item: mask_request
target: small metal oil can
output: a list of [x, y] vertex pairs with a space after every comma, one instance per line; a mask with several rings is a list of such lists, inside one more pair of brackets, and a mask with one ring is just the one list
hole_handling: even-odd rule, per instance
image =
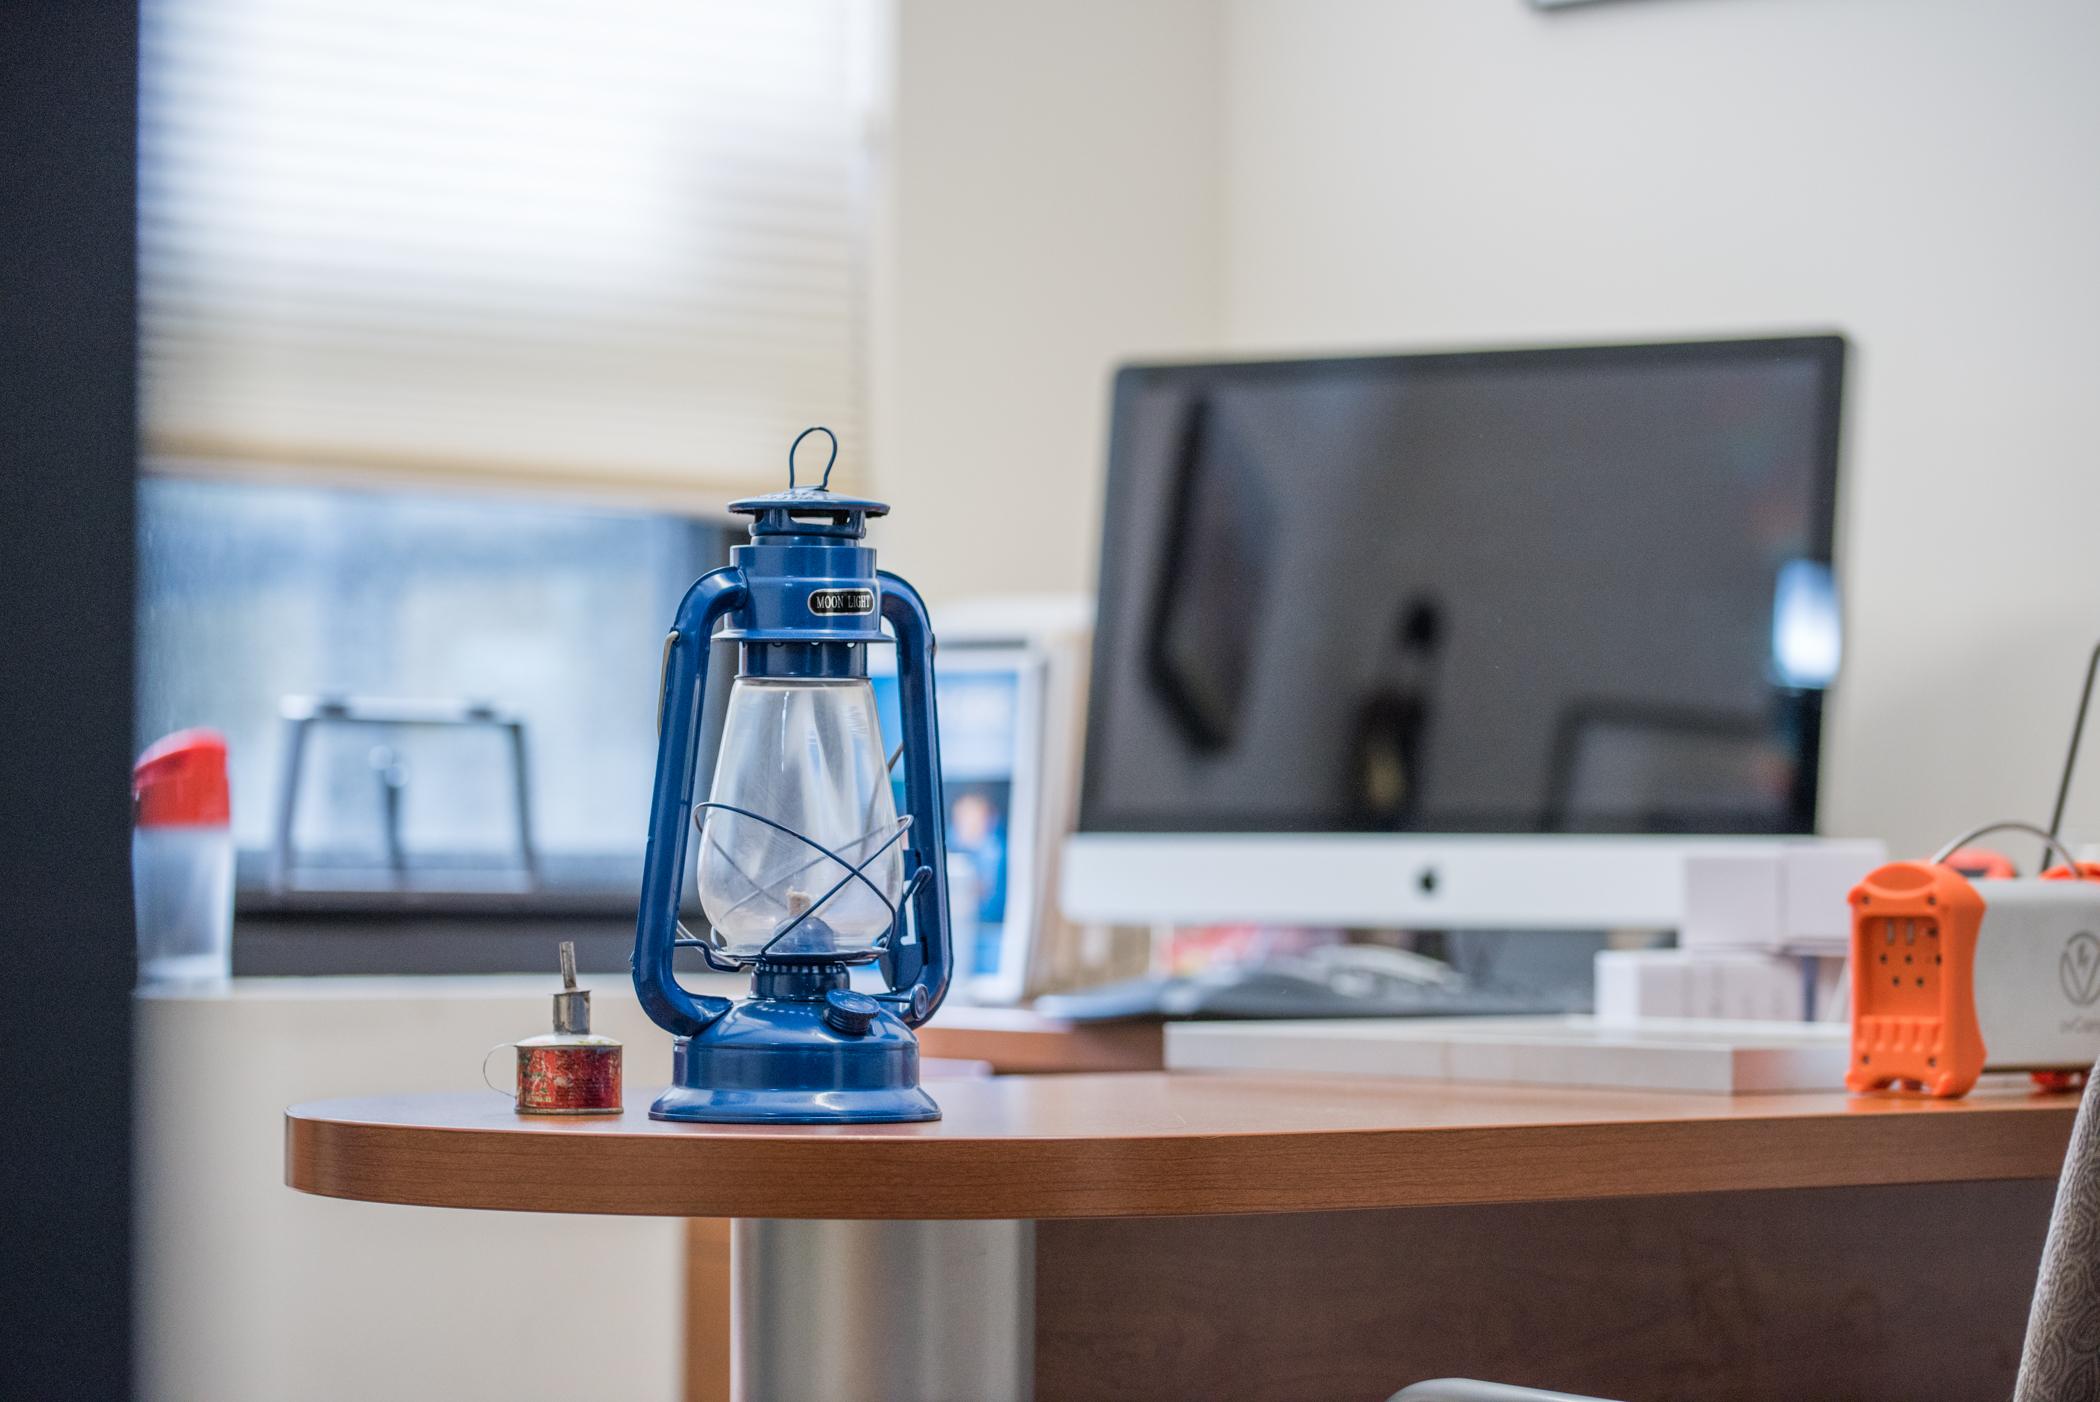
[[515, 1107], [520, 1114], [553, 1115], [618, 1114], [622, 1109], [622, 1045], [618, 1040], [590, 1033], [589, 990], [578, 988], [573, 942], [563, 942], [559, 948], [563, 988], [553, 996], [553, 1031], [516, 1042]]

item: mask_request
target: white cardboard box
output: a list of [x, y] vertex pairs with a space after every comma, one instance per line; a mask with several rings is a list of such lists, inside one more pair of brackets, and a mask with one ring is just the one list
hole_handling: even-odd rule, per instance
[[1616, 1027], [1651, 1018], [1691, 1018], [1798, 1022], [1810, 1014], [1807, 979], [1801, 959], [1794, 956], [1730, 950], [1600, 950], [1595, 957], [1595, 1005], [1598, 1022]]
[[1849, 892], [1858, 881], [1886, 861], [1886, 846], [1877, 840], [1804, 839], [1742, 849], [1687, 853], [1684, 863], [1684, 914], [1678, 942], [1684, 949], [1843, 954], [1849, 943], [1850, 919]]

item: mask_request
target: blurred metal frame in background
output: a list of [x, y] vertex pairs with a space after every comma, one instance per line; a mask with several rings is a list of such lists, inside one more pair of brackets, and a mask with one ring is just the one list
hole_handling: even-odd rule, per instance
[[[540, 864], [532, 833], [524, 719], [485, 702], [447, 700], [419, 701], [331, 696], [287, 696], [281, 704], [284, 721], [282, 759], [269, 865], [271, 891], [282, 894], [293, 890], [296, 856], [293, 829], [309, 739], [317, 727], [332, 725], [379, 727], [495, 728], [507, 734], [512, 771], [515, 826], [519, 863], [517, 879], [505, 889], [528, 892], [540, 889]], [[400, 831], [402, 779], [398, 764], [375, 764], [391, 888], [404, 891], [411, 885], [407, 850]], [[369, 889], [369, 882], [350, 885], [305, 883], [300, 889]]]

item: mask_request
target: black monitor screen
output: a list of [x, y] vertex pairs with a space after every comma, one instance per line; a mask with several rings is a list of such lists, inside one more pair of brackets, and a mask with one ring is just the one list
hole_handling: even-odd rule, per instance
[[1813, 826], [1821, 688], [1837, 664], [1836, 608], [1830, 580], [1843, 341], [1832, 336], [1714, 343], [1127, 368], [1117, 377], [1081, 827], [1092, 831], [1806, 832]]

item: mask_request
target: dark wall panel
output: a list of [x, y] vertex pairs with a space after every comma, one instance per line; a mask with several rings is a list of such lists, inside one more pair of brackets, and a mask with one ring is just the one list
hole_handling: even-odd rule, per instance
[[0, 748], [0, 898], [6, 1029], [0, 1037], [0, 1115], [7, 1125], [0, 1253], [0, 1398], [104, 1399], [130, 1395], [129, 998], [134, 966], [128, 864], [136, 438], [134, 292], [136, 6], [111, 0], [21, 0], [0, 19]]

